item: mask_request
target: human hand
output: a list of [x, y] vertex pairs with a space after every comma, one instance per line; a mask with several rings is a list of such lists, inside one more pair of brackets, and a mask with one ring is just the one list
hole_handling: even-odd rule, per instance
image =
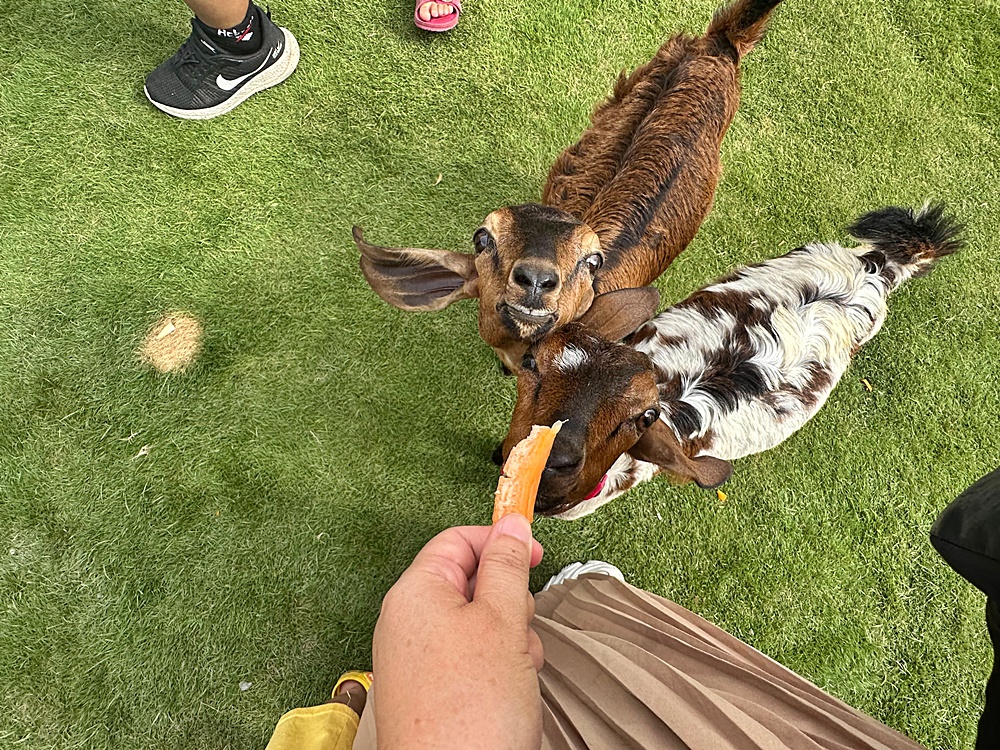
[[456, 527], [440, 533], [427, 544], [385, 596], [373, 640], [373, 664], [376, 683], [375, 718], [379, 747], [398, 749], [463, 748], [470, 750], [528, 750], [540, 747], [542, 727], [540, 695], [537, 674], [543, 663], [542, 645], [529, 623], [534, 613], [534, 601], [528, 590], [529, 568], [541, 562], [542, 548], [531, 536], [530, 524], [521, 516], [509, 514], [492, 527]]

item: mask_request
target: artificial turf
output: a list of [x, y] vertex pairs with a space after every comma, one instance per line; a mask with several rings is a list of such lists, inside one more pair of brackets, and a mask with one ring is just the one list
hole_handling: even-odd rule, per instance
[[[179, 2], [4, 0], [0, 13], [0, 702], [1, 748], [261, 748], [282, 711], [323, 701], [338, 672], [367, 665], [380, 598], [426, 539], [448, 525], [488, 522], [497, 471], [488, 459], [513, 406], [514, 386], [476, 335], [474, 302], [425, 316], [400, 313], [378, 300], [361, 278], [349, 228], [360, 222], [372, 241], [467, 250], [473, 228], [494, 207], [537, 199], [549, 163], [582, 129], [619, 69], [642, 63], [673, 30], [702, 31], [715, 0], [607, 1], [470, 0], [457, 31], [433, 37], [411, 27], [412, 5], [276, 0], [271, 11], [302, 43], [302, 64], [290, 80], [207, 124], [171, 120], [146, 104], [141, 81], [186, 37], [187, 11]], [[943, 198], [968, 226], [969, 248], [895, 295], [885, 329], [864, 350], [820, 414], [791, 440], [767, 454], [739, 460], [724, 503], [712, 493], [655, 480], [580, 521], [538, 520], [535, 533], [547, 548], [535, 584], [569, 561], [599, 557], [619, 565], [631, 582], [688, 606], [856, 706], [934, 749], [970, 746], [989, 658], [980, 598], [935, 556], [926, 533], [939, 508], [998, 462], [1000, 158], [1000, 6], [996, 0], [787, 0], [764, 43], [744, 63], [744, 101], [723, 147], [724, 176], [712, 212], [697, 238], [659, 282], [666, 302], [676, 301], [722, 272], [816, 239], [844, 239], [843, 227], [867, 209]], [[165, 310], [189, 311], [205, 325], [205, 350], [185, 376], [162, 376], [139, 364], [135, 353], [150, 324]]]

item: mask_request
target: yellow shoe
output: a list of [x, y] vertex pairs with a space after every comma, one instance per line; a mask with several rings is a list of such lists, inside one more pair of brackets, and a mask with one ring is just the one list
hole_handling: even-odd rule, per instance
[[338, 680], [331, 694], [331, 697], [336, 697], [339, 689], [342, 684], [348, 681], [353, 681], [362, 685], [366, 692], [370, 691], [373, 683], [373, 672], [350, 671], [343, 674]]

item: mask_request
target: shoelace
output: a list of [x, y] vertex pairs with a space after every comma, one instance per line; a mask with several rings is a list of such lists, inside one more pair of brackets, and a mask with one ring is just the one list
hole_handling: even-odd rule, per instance
[[176, 65], [181, 66], [204, 62], [208, 54], [202, 50], [200, 46], [202, 42], [191, 35], [185, 42], [178, 51], [176, 58]]

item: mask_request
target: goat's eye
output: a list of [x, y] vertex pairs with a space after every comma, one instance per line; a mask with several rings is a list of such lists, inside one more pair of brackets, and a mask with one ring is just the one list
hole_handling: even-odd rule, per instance
[[602, 267], [604, 262], [604, 257], [600, 254], [596, 253], [587, 257], [585, 260], [591, 273], [594, 273]]
[[521, 364], [522, 369], [532, 372], [537, 372], [537, 363], [534, 356], [527, 352], [522, 359]]
[[483, 228], [478, 229], [473, 236], [473, 241], [475, 249], [477, 255], [486, 250], [490, 247], [493, 241], [488, 231]]
[[655, 408], [650, 408], [643, 413], [639, 420], [639, 422], [643, 429], [648, 429], [659, 418], [660, 414], [659, 410]]

